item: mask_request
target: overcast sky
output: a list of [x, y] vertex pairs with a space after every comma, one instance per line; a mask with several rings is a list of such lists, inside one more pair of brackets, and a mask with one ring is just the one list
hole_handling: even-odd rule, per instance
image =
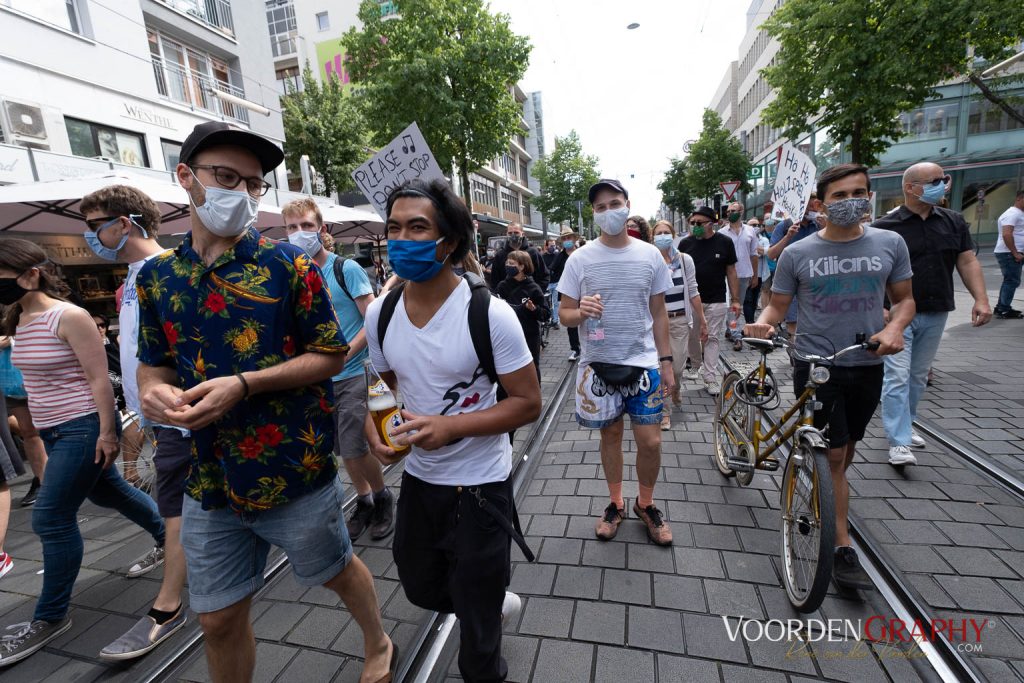
[[[599, 172], [606, 177], [618, 177], [629, 191], [633, 210], [646, 217], [656, 214], [661, 196], [656, 188], [672, 156], [682, 156], [682, 144], [700, 134], [702, 110], [709, 105], [728, 64], [737, 58], [739, 44], [746, 32], [746, 13], [751, 0], [491, 0], [491, 10], [510, 15], [514, 31], [529, 37], [533, 46], [529, 68], [522, 83], [524, 91], [542, 90], [546, 152], [551, 153], [555, 136], [565, 136], [572, 128], [578, 132], [585, 152], [599, 157]], [[627, 30], [628, 23], [640, 23], [637, 29]]]

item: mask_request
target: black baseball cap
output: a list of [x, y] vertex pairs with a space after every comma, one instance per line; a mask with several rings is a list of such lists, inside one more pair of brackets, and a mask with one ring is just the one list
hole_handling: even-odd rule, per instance
[[596, 193], [602, 188], [606, 187], [623, 194], [628, 200], [628, 193], [619, 180], [615, 179], [600, 179], [598, 182], [591, 186], [588, 192], [588, 198], [590, 203], [593, 204]]
[[242, 147], [252, 153], [258, 158], [264, 175], [279, 166], [284, 159], [284, 153], [280, 148], [268, 139], [248, 131], [233, 128], [220, 120], [197, 125], [185, 140], [181, 147], [179, 159], [181, 163], [189, 164], [200, 151], [215, 146], [226, 145]]
[[691, 217], [695, 215], [700, 215], [705, 217], [709, 219], [713, 222], [717, 221], [718, 219], [717, 215], [714, 210], [706, 206], [695, 209], [691, 215]]

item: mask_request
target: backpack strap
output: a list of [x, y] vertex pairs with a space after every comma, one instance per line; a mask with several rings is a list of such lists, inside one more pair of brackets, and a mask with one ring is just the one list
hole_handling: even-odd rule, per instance
[[344, 275], [344, 265], [347, 259], [341, 256], [336, 256], [333, 263], [333, 271], [338, 284], [344, 293], [350, 300], [354, 300], [347, 286]]
[[387, 328], [394, 314], [406, 282], [402, 281], [396, 285], [393, 289], [388, 292], [383, 301], [377, 323], [378, 343], [382, 352], [384, 347], [384, 339]]

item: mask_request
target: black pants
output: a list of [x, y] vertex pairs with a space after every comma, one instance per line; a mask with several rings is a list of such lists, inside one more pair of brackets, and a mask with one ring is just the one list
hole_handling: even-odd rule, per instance
[[743, 304], [743, 312], [746, 323], [753, 323], [756, 319], [756, 311], [758, 302], [763, 284], [763, 280], [759, 278], [757, 287], [748, 287]]
[[571, 350], [579, 353], [581, 349], [578, 327], [566, 327], [567, 331]]
[[[504, 681], [508, 665], [501, 656], [501, 607], [510, 578], [510, 537], [497, 523], [489, 512], [479, 505], [470, 488], [429, 484], [405, 472], [399, 496], [393, 554], [404, 591], [412, 603], [425, 609], [455, 614], [460, 622], [461, 639], [458, 664], [464, 680], [472, 682]], [[480, 485], [480, 494], [510, 520], [514, 514], [511, 481]]]

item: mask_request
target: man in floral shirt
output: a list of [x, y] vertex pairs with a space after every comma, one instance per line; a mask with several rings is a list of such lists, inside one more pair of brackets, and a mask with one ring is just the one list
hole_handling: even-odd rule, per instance
[[296, 247], [262, 238], [254, 228], [260, 198], [269, 186], [263, 178], [283, 161], [282, 150], [259, 136], [214, 121], [197, 126], [183, 144], [176, 176], [192, 202], [191, 229], [180, 246], [148, 261], [137, 276], [140, 318], [138, 378], [143, 411], [152, 421], [184, 427], [192, 431], [192, 465], [182, 511], [182, 541], [188, 566], [190, 603], [203, 628], [212, 680], [251, 680], [256, 648], [249, 622], [250, 595], [260, 588], [270, 545], [285, 549], [299, 583], [329, 587], [340, 596], [364, 632], [365, 649], [364, 680], [385, 678], [395, 663], [393, 644], [383, 631], [371, 574], [353, 552], [342, 515], [342, 490], [332, 455], [333, 438], [331, 377], [342, 369], [348, 348], [318, 268]]

